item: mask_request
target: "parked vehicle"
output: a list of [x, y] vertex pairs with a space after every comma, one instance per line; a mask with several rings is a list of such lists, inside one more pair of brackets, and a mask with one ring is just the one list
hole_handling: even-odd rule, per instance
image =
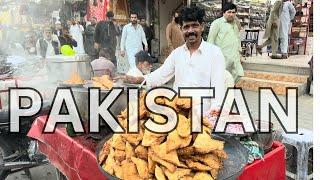
[[21, 118], [20, 122], [20, 133], [9, 133], [9, 111], [6, 110], [0, 111], [0, 179], [4, 179], [8, 174], [23, 170], [24, 170], [28, 173], [30, 168], [42, 165], [48, 163], [45, 156], [38, 152], [38, 145], [37, 141], [30, 138], [26, 136], [35, 118], [39, 116], [49, 114], [49, 108], [48, 103], [45, 103], [40, 113], [35, 116], [25, 118]]

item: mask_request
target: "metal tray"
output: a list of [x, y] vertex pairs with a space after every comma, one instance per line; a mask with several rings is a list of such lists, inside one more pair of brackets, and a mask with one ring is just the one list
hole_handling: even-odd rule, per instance
[[78, 88], [82, 88], [84, 84], [71, 84], [63, 83], [59, 83], [60, 88], [61, 87], [65, 87]]
[[[139, 84], [134, 84], [124, 83], [120, 83], [114, 82], [114, 87], [123, 87], [125, 89], [134, 87], [138, 88], [139, 86]], [[94, 87], [93, 84], [92, 80], [87, 80], [83, 86], [83, 87], [89, 89], [87, 88]], [[143, 84], [142, 89], [146, 89], [146, 86], [144, 85]], [[109, 90], [104, 90], [107, 91], [111, 91]]]
[[[215, 135], [211, 135], [216, 139], [225, 141], [225, 145], [224, 149], [228, 155], [228, 158], [223, 161], [223, 167], [220, 171], [218, 175], [218, 180], [236, 180], [242, 173], [247, 163], [248, 159], [248, 152], [246, 148], [238, 141], [231, 137], [226, 137]], [[97, 147], [96, 151], [97, 161], [99, 158], [99, 154], [105, 142], [111, 138], [113, 134], [110, 134], [102, 141], [100, 143]], [[97, 162], [98, 166], [101, 172], [110, 180], [118, 180], [118, 178], [107, 173], [100, 165], [98, 161]]]

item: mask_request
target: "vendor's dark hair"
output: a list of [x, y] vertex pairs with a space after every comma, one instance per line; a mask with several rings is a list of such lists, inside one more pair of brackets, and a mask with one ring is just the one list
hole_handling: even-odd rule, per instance
[[226, 11], [235, 9], [236, 12], [237, 10], [237, 8], [235, 4], [231, 3], [227, 3], [223, 6], [222, 11], [224, 14]]
[[181, 10], [180, 17], [180, 24], [182, 25], [183, 22], [186, 22], [197, 21], [201, 24], [205, 15], [205, 13], [204, 9], [201, 8], [196, 6], [192, 6], [194, 7], [185, 7]]

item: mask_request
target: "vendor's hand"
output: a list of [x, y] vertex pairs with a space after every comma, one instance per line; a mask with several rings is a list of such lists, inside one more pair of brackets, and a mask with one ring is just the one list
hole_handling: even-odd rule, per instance
[[99, 49], [100, 47], [101, 46], [97, 43], [94, 43], [94, 49]]
[[144, 78], [142, 77], [135, 77], [127, 75], [122, 75], [124, 76], [119, 76], [114, 78], [114, 80], [123, 80], [124, 83], [135, 84], [139, 84], [143, 82]]
[[113, 81], [124, 80], [126, 79], [126, 75], [119, 75], [121, 76], [117, 76], [113, 78]]
[[120, 54], [123, 58], [125, 55], [125, 51], [120, 51]]

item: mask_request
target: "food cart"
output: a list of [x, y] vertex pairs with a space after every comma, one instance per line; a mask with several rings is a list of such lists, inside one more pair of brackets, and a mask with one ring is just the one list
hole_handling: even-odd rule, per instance
[[[106, 177], [99, 167], [97, 157], [97, 147], [99, 146], [99, 142], [92, 139], [85, 135], [72, 138], [67, 135], [65, 128], [61, 126], [57, 128], [54, 134], [45, 134], [41, 133], [46, 121], [46, 116], [37, 118], [27, 136], [37, 139], [39, 143], [39, 148], [41, 152], [47, 156], [51, 163], [69, 179], [91, 179], [100, 180], [106, 179]], [[263, 159], [255, 161], [251, 164], [246, 165], [242, 173], [238, 178], [243, 180], [258, 179], [262, 177], [267, 177], [270, 179], [285, 179], [285, 147], [279, 142], [275, 141], [272, 146], [272, 150], [266, 154], [265, 154]]]
[[[150, 144], [146, 145], [143, 139], [148, 130], [140, 131], [145, 133], [139, 138], [134, 138], [137, 134], [129, 134], [124, 136], [132, 136], [131, 139], [138, 140], [138, 142], [120, 140], [127, 146], [132, 143], [132, 147], [136, 152], [138, 146], [147, 150], [147, 153], [140, 155], [140, 159], [131, 157], [131, 161], [141, 161], [146, 162], [145, 158], [150, 159], [158, 164], [156, 167], [160, 167], [167, 176], [173, 173], [178, 169], [185, 169], [189, 174], [184, 176], [202, 176], [204, 175], [220, 179], [258, 179], [261, 177], [267, 177], [271, 179], [285, 179], [285, 153], [284, 146], [280, 143], [275, 141], [270, 143], [270, 147], [261, 159], [248, 163], [249, 152], [240, 142], [240, 138], [231, 134], [224, 136], [211, 135], [213, 126], [208, 120], [204, 124], [204, 130], [202, 133], [195, 135], [185, 131], [180, 132], [181, 129], [190, 128], [188, 124], [191, 106], [189, 101], [182, 101], [178, 103], [179, 99], [172, 101], [162, 99], [157, 103], [172, 106], [180, 113], [179, 118], [184, 117], [184, 123], [178, 123], [177, 130], [171, 132], [160, 139], [155, 140]], [[102, 154], [110, 148], [106, 145], [111, 141], [114, 141], [113, 135], [107, 126], [101, 126], [102, 130], [99, 135], [88, 133], [78, 135], [73, 133], [71, 138], [69, 129], [62, 125], [58, 125], [54, 133], [42, 133], [48, 121], [47, 115], [36, 118], [27, 136], [38, 140], [39, 149], [58, 170], [69, 179], [116, 179], [121, 176], [124, 180], [125, 175], [114, 174], [109, 172], [108, 168], [112, 167], [115, 163], [109, 163], [108, 157], [111, 154]], [[63, 87], [69, 86], [75, 94], [77, 103], [87, 133], [88, 132], [88, 88], [94, 87], [92, 81], [102, 79], [93, 77], [90, 68], [87, 62], [88, 57], [85, 55], [79, 55], [67, 57], [57, 56], [48, 58], [47, 61], [48, 78], [53, 85], [51, 91], [58, 86]], [[118, 121], [123, 123], [127, 117], [126, 110], [127, 104], [126, 89], [121, 97], [110, 109], [111, 113], [118, 116]], [[163, 160], [161, 156], [157, 153], [162, 152], [163, 144], [165, 144], [167, 149], [171, 141], [172, 151], [176, 151], [175, 159], [179, 161], [172, 164], [170, 159]], [[163, 120], [160, 116], [152, 115], [143, 109], [144, 104], [140, 102], [139, 111], [139, 119], [148, 119], [148, 117], [159, 118], [156, 120]], [[215, 157], [219, 159], [212, 166], [208, 165], [206, 161], [200, 159], [202, 156]], [[85, 80], [82, 84], [74, 81], [75, 85], [70, 80], [73, 76], [72, 71]], [[178, 154], [179, 150], [193, 146], [194, 154]], [[101, 99], [110, 92], [110, 87], [103, 87]], [[125, 90], [129, 85], [121, 84], [114, 84], [114, 86], [123, 86]], [[147, 175], [151, 177], [154, 172], [150, 171]], [[199, 156], [199, 159], [194, 159], [194, 156]], [[181, 128], [181, 124], [188, 126]], [[187, 139], [190, 139], [185, 143], [181, 143]], [[56, 74], [60, 75], [58, 80]], [[213, 144], [220, 144], [217, 147]], [[151, 138], [152, 133], [148, 133]], [[123, 148], [120, 152], [124, 153]], [[202, 171], [209, 172], [204, 174]], [[65, 82], [71, 82], [69, 85]], [[209, 144], [203, 144], [204, 141]], [[114, 135], [118, 137], [121, 135]]]

